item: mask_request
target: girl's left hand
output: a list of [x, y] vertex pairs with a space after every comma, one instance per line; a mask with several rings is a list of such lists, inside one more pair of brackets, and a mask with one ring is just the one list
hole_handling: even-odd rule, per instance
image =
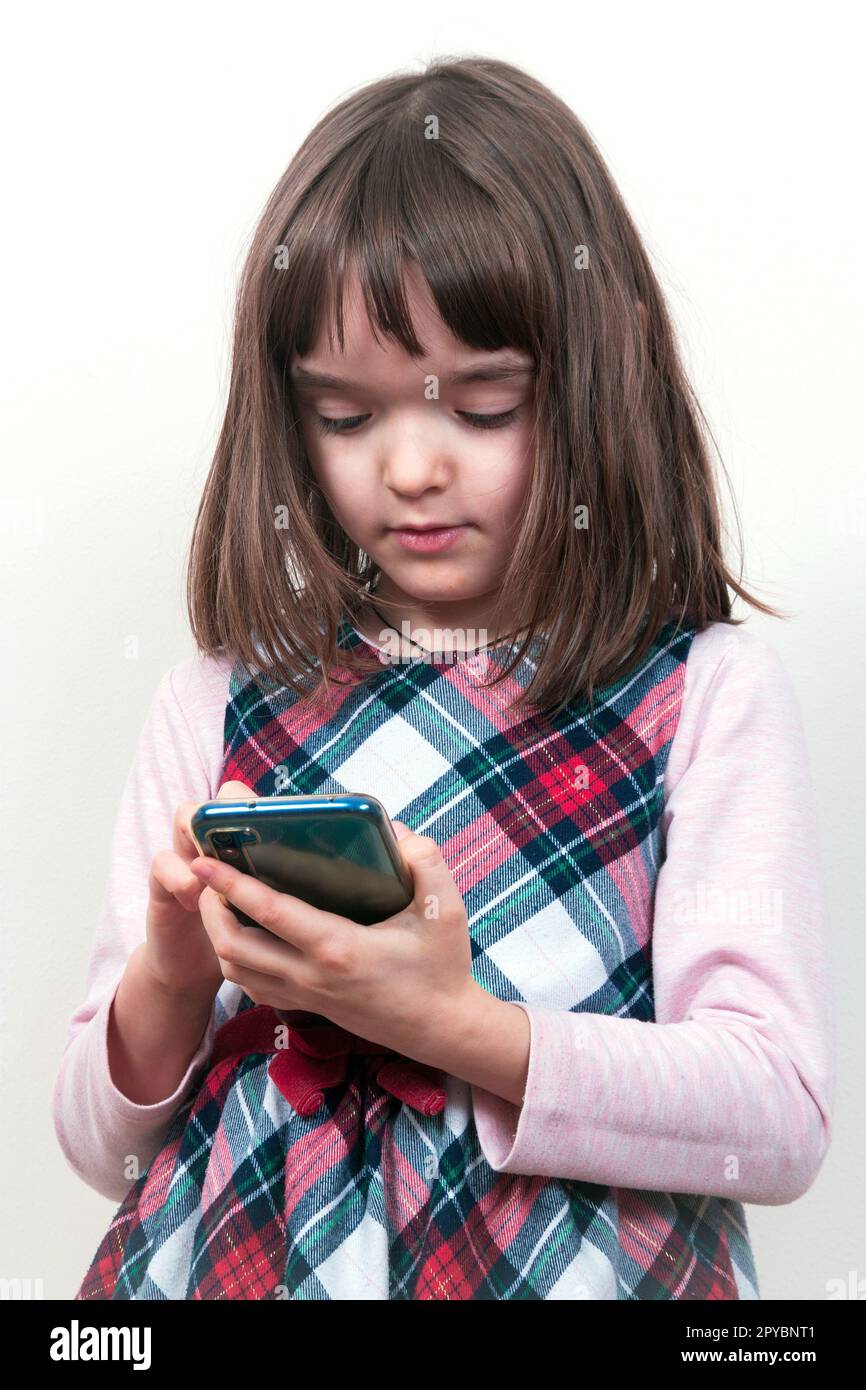
[[[413, 903], [384, 921], [367, 927], [273, 889], [250, 876], [210, 858], [198, 857], [188, 866], [207, 886], [199, 898], [199, 912], [226, 979], [239, 984], [255, 1003], [316, 1013], [362, 1038], [422, 1062], [429, 1042], [440, 1041], [479, 987], [471, 973], [471, 949], [464, 901], [434, 839], [414, 834], [399, 820], [393, 824], [414, 883]], [[267, 929], [267, 934], [243, 925], [220, 900], [219, 893]]]

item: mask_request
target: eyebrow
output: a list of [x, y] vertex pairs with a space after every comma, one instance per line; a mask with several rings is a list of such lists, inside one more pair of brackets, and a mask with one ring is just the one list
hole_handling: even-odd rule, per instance
[[[504, 381], [522, 378], [534, 372], [531, 364], [505, 361], [500, 363], [479, 365], [458, 370], [449, 374], [445, 379], [448, 385]], [[344, 389], [364, 391], [362, 384], [327, 373], [311, 370], [296, 364], [290, 371], [293, 384], [301, 390]]]

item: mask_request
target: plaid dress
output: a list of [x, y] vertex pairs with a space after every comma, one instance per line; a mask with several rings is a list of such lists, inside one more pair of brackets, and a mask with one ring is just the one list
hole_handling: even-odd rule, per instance
[[[720, 1197], [609, 1188], [574, 1180], [496, 1172], [480, 1150], [469, 1084], [438, 1072], [442, 1088], [394, 1084], [381, 1056], [345, 1051], [319, 1087], [283, 1093], [273, 1014], [227, 980], [216, 997], [216, 1042], [200, 1084], [175, 1117], [161, 1149], [121, 1202], [75, 1299], [541, 1300], [546, 1299], [754, 1299], [760, 1297], [742, 1204]], [[508, 647], [455, 659], [391, 661], [367, 683], [336, 686], [330, 706], [312, 714], [298, 694], [274, 682], [262, 685], [238, 662], [230, 674], [222, 780], [242, 779], [260, 795], [362, 792], [378, 797], [392, 817], [437, 840], [467, 907], [476, 980], [497, 998], [653, 1022], [651, 947], [654, 886], [663, 849], [660, 826], [665, 768], [681, 707], [686, 661], [695, 630], [670, 623], [629, 675], [597, 692], [592, 719], [583, 700], [548, 718], [532, 706], [517, 717], [508, 694], [527, 684], [540, 652], [533, 644], [503, 684], [485, 690], [493, 662], [507, 660]], [[339, 647], [371, 646], [347, 621], [340, 628]]]

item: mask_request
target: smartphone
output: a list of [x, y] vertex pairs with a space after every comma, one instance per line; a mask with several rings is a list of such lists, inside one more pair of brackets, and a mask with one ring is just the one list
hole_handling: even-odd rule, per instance
[[[382, 921], [410, 904], [414, 895], [412, 876], [403, 861], [391, 822], [382, 804], [373, 796], [357, 794], [272, 796], [231, 801], [217, 800], [202, 803], [191, 816], [191, 832], [203, 856], [217, 858], [273, 888], [301, 898], [320, 909], [331, 911], [363, 925]], [[262, 926], [220, 895], [224, 902], [245, 926]]]

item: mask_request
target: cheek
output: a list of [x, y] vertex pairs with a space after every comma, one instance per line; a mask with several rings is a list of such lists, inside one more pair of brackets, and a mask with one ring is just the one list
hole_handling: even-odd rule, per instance
[[316, 457], [310, 456], [314, 475], [336, 519], [350, 537], [358, 543], [363, 545], [376, 511], [375, 500], [368, 496], [363, 483], [363, 473], [359, 468], [348, 465], [345, 457], [338, 459], [328, 456], [328, 450], [326, 445], [318, 448]]
[[535, 460], [534, 455], [535, 446], [533, 438], [533, 424], [527, 421], [519, 431], [515, 446], [514, 477], [516, 489], [522, 500], [528, 490], [534, 471]]
[[335, 460], [330, 456], [327, 442], [318, 438], [310, 431], [305, 431], [305, 441], [311, 469], [314, 478], [333, 510], [340, 507], [341, 481], [340, 471]]
[[503, 512], [510, 520], [521, 511], [527, 495], [532, 474], [531, 439], [529, 428], [514, 431], [497, 458], [495, 468], [488, 471], [488, 481], [491, 492], [499, 496]]

